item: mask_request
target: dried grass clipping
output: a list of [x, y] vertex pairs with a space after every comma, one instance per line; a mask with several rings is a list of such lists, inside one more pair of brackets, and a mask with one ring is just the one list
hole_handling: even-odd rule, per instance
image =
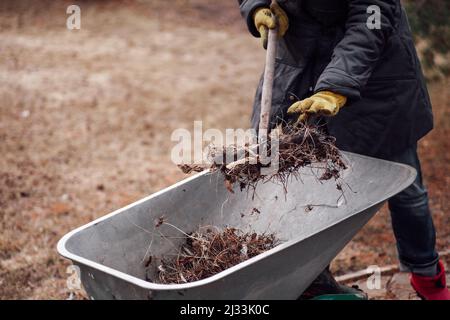
[[[297, 126], [288, 125], [283, 127], [279, 136], [279, 169], [276, 173], [268, 175], [260, 174], [263, 166], [257, 157], [256, 161], [250, 161], [252, 158], [250, 149], [242, 151], [246, 158], [239, 160], [237, 165], [228, 163], [219, 164], [214, 161], [209, 168], [212, 172], [219, 171], [223, 173], [228, 190], [232, 191], [232, 185], [238, 182], [242, 189], [250, 187], [256, 187], [257, 183], [263, 181], [279, 181], [286, 187], [289, 177], [293, 176], [297, 177], [299, 168], [315, 164], [320, 164], [323, 169], [323, 173], [319, 179], [324, 180], [328, 180], [332, 178], [338, 179], [342, 170], [346, 168], [346, 166], [342, 159], [341, 154], [335, 143], [335, 138], [324, 133], [318, 126], [307, 124], [302, 124]], [[203, 171], [205, 167], [199, 166], [181, 165], [180, 168], [186, 173]], [[227, 148], [223, 147], [214, 149], [214, 154], [210, 158], [216, 158], [218, 153], [222, 152], [222, 160], [226, 159]], [[270, 151], [270, 138], [267, 146]], [[243, 146], [238, 148], [248, 148], [248, 146]]]
[[207, 278], [262, 253], [276, 246], [278, 243], [273, 234], [269, 234], [245, 233], [235, 228], [227, 228], [220, 230], [211, 226], [204, 231], [198, 231], [186, 236], [185, 243], [182, 245], [176, 258], [171, 260], [162, 259], [158, 269], [158, 282], [164, 284], [177, 284], [195, 281]]

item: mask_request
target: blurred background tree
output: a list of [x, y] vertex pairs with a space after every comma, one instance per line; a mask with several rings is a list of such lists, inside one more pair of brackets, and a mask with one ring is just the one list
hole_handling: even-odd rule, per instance
[[428, 80], [437, 80], [450, 75], [450, 65], [449, 61], [450, 53], [450, 0], [405, 0], [404, 4], [407, 11], [410, 23], [416, 42], [417, 48], [420, 54], [425, 73]]

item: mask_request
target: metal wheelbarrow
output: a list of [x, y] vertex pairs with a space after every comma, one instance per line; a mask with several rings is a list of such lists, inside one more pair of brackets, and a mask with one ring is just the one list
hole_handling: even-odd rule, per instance
[[[289, 179], [286, 194], [282, 185], [271, 182], [258, 185], [254, 193], [235, 189], [233, 194], [227, 191], [220, 173], [203, 172], [187, 179], [70, 232], [59, 241], [58, 250], [61, 255], [71, 260], [81, 270], [81, 280], [89, 296], [96, 299], [296, 299], [387, 200], [410, 185], [415, 179], [416, 173], [414, 169], [405, 165], [344, 152], [349, 168], [343, 171], [340, 184], [343, 190], [338, 190], [335, 180], [319, 181], [320, 170], [306, 167], [301, 170], [299, 179]], [[155, 223], [161, 216], [184, 232], [193, 232], [200, 226], [210, 225], [220, 227], [231, 226], [247, 231], [274, 233], [283, 243], [270, 250], [204, 280], [182, 284], [161, 285], [147, 280], [155, 277], [156, 267], [146, 267], [148, 256], [159, 257], [173, 253], [175, 247], [183, 241], [180, 231], [168, 225], [163, 225], [155, 231]]]

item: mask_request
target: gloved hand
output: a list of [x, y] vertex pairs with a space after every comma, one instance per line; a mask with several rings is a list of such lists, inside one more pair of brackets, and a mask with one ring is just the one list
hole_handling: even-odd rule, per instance
[[[260, 34], [262, 44], [265, 49], [267, 48], [268, 34], [268, 29], [273, 29], [278, 27], [278, 36], [283, 37], [287, 30], [289, 26], [289, 20], [284, 10], [276, 3], [272, 4], [270, 9], [266, 8], [259, 8], [255, 10], [253, 17], [256, 28]], [[272, 16], [272, 12], [275, 17], [275, 20]]]
[[334, 93], [330, 91], [321, 91], [308, 98], [297, 102], [290, 106], [287, 112], [290, 114], [300, 113], [299, 121], [305, 121], [309, 114], [318, 114], [328, 116], [332, 116], [336, 115], [341, 108], [346, 104], [347, 98], [341, 95]]

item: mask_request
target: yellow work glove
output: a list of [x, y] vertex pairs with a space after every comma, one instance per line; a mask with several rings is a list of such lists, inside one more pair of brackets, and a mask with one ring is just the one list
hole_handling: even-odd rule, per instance
[[337, 114], [341, 108], [346, 104], [347, 98], [341, 95], [328, 91], [321, 91], [308, 98], [297, 102], [290, 106], [288, 110], [288, 114], [293, 114], [300, 113], [299, 121], [305, 121], [309, 114], [316, 114], [328, 116], [333, 116]]
[[[268, 34], [268, 30], [278, 27], [278, 36], [283, 37], [287, 30], [289, 26], [289, 20], [284, 10], [276, 3], [272, 4], [270, 9], [266, 8], [259, 8], [255, 10], [253, 17], [256, 28], [260, 34], [262, 44], [265, 49], [267, 48]], [[272, 16], [272, 13], [275, 17], [275, 20]]]

